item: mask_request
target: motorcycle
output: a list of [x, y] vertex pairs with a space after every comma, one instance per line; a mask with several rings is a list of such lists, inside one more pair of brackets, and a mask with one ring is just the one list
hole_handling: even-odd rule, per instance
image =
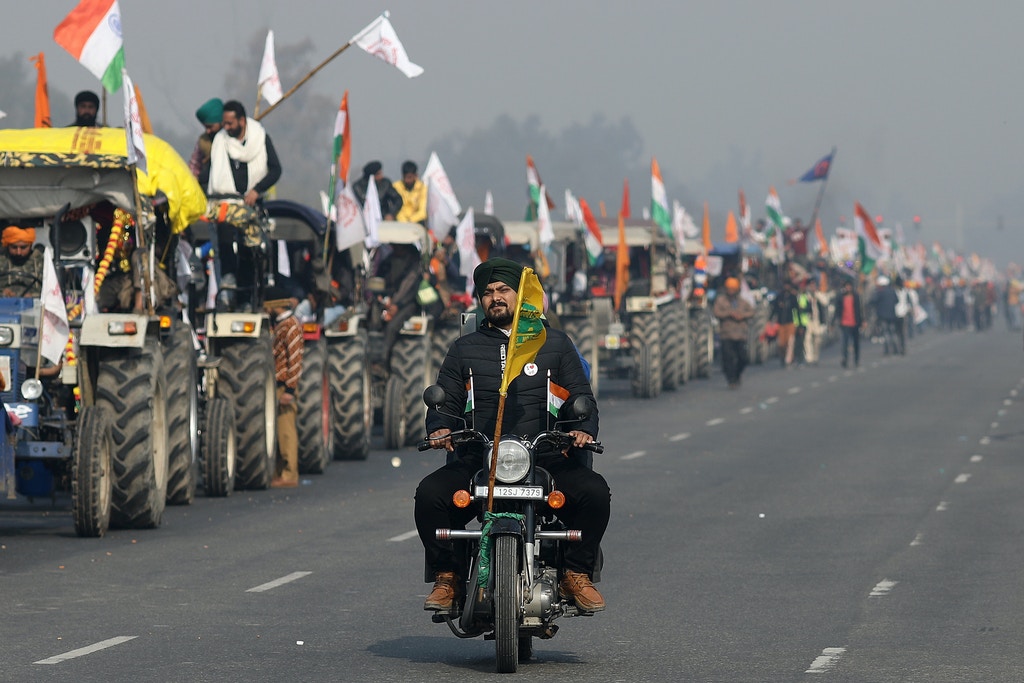
[[[519, 662], [532, 657], [533, 638], [550, 639], [557, 633], [556, 618], [594, 615], [561, 596], [558, 587], [561, 579], [565, 544], [582, 540], [582, 531], [565, 528], [555, 515], [565, 503], [565, 495], [557, 489], [552, 475], [534, 462], [539, 446], [562, 451], [572, 446], [574, 437], [559, 426], [585, 420], [592, 412], [591, 400], [579, 395], [568, 405], [574, 419], [556, 422], [553, 429], [542, 432], [530, 439], [513, 435], [499, 437], [493, 491], [489, 485], [493, 439], [469, 426], [448, 434], [454, 447], [476, 443], [488, 454], [484, 467], [476, 472], [467, 488], [454, 493], [453, 503], [460, 508], [477, 506], [480, 529], [436, 529], [436, 539], [455, 542], [470, 570], [461, 588], [462, 604], [457, 601], [450, 612], [435, 612], [431, 619], [436, 623], [445, 623], [458, 638], [480, 637], [495, 641], [497, 673], [516, 673]], [[423, 393], [424, 404], [467, 424], [463, 417], [444, 413], [445, 391], [438, 385], [430, 385]], [[603, 453], [601, 442], [594, 441], [583, 448], [594, 453]], [[426, 440], [419, 444], [420, 452], [439, 447]]]

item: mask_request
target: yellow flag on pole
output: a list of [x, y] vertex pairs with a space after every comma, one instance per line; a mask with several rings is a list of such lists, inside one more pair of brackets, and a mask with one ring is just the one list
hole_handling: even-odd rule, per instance
[[543, 311], [543, 289], [538, 277], [532, 269], [527, 267], [523, 270], [517, 295], [517, 302], [503, 376], [499, 391], [502, 396], [507, 395], [508, 386], [522, 371], [526, 365], [534, 361], [539, 351], [546, 341], [546, 330], [541, 319]]

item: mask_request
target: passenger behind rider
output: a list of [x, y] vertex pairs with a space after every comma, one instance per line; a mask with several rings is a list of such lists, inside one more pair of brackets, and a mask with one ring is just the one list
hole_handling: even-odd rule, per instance
[[[485, 434], [494, 435], [505, 351], [511, 331], [523, 266], [503, 258], [493, 258], [474, 269], [473, 282], [486, 321], [479, 330], [459, 338], [450, 347], [438, 375], [438, 383], [446, 390], [445, 415], [429, 407], [426, 419], [426, 431], [434, 447], [455, 450], [448, 435], [463, 424], [449, 415], [461, 415], [467, 403], [467, 388], [472, 370], [475, 425]], [[537, 463], [553, 476], [559, 490], [566, 494], [566, 505], [557, 513], [568, 528], [582, 530], [582, 541], [566, 547], [560, 593], [585, 611], [600, 611], [606, 603], [591, 581], [598, 559], [598, 549], [610, 517], [610, 492], [607, 482], [570, 450], [565, 454], [550, 451], [538, 453]], [[458, 597], [460, 578], [468, 568], [461, 565], [451, 543], [435, 540], [436, 528], [462, 529], [478, 513], [475, 508], [456, 509], [451, 496], [466, 485], [485, 461], [480, 450], [461, 446], [451, 461], [422, 480], [415, 494], [415, 522], [435, 584], [424, 605], [424, 610], [449, 611]], [[577, 396], [594, 397], [572, 341], [562, 332], [548, 327], [546, 341], [533, 362], [509, 385], [502, 425], [504, 433], [535, 436], [546, 428], [548, 379], [569, 392], [568, 405]], [[578, 448], [593, 441], [599, 431], [597, 410], [571, 432]]]
[[222, 127], [223, 112], [224, 104], [220, 98], [211, 98], [197, 109], [195, 113], [197, 119], [204, 128], [204, 132], [199, 136], [189, 161], [189, 166], [194, 176], [198, 178], [204, 169], [209, 167], [213, 137], [219, 132]]
[[44, 260], [42, 246], [34, 246], [36, 234], [34, 227], [22, 228], [16, 225], [8, 225], [0, 234], [0, 293], [4, 297], [39, 297], [41, 292]]
[[412, 222], [426, 225], [427, 217], [427, 188], [417, 174], [417, 165], [412, 161], [407, 161], [402, 164], [402, 179], [393, 183], [394, 188], [402, 199], [401, 209], [396, 213], [395, 220], [405, 222]]
[[412, 244], [394, 244], [378, 247], [382, 256], [374, 274], [383, 280], [383, 291], [377, 293], [371, 304], [371, 312], [368, 324], [369, 330], [384, 330], [384, 347], [386, 351], [386, 363], [390, 362], [391, 350], [404, 323], [419, 311], [420, 306], [417, 300], [419, 285], [423, 278], [423, 267], [418, 249]]

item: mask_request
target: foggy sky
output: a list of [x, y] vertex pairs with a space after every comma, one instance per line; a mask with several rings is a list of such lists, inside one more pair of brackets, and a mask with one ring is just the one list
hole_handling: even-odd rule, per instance
[[[350, 90], [354, 166], [370, 158], [421, 158], [423, 145], [450, 133], [487, 127], [502, 113], [519, 120], [535, 114], [552, 133], [602, 113], [609, 121], [629, 117], [645, 141], [647, 156], [656, 155], [668, 188], [681, 186], [705, 195], [716, 221], [736, 206], [736, 189], [743, 187], [757, 217], [770, 184], [777, 186], [785, 212], [808, 217], [819, 184], [786, 185], [836, 145], [838, 152], [822, 210], [826, 228], [851, 215], [854, 199], [913, 237], [912, 215], [922, 215], [921, 238], [993, 257], [1000, 265], [1021, 259], [1024, 235], [1019, 216], [1024, 209], [1024, 94], [1016, 81], [1024, 47], [1018, 34], [1024, 24], [1024, 4], [1010, 2], [765, 0], [689, 2], [520, 1], [513, 2], [278, 0], [121, 0], [128, 71], [142, 89], [155, 127], [198, 135], [193, 110], [210, 96], [236, 97], [252, 107], [261, 54], [244, 54], [253, 32], [272, 27], [279, 45], [311, 39], [318, 57], [326, 57], [386, 8], [412, 60], [427, 70], [414, 80], [353, 47], [304, 86], [339, 100], [344, 89]], [[3, 17], [2, 55], [46, 53], [51, 86], [70, 94], [100, 84], [51, 39], [54, 27], [77, 2], [68, 0], [31, 3], [0, 0]], [[525, 194], [523, 186], [493, 188], [498, 216], [519, 218]], [[545, 150], [523, 150], [519, 158], [493, 160], [493, 164], [523, 164], [529, 152], [557, 199], [574, 180], [544, 175]], [[252, 80], [224, 93], [224, 75], [232, 59], [251, 59]], [[634, 213], [649, 202], [649, 177], [631, 177]], [[287, 103], [264, 120], [272, 135], [276, 117], [288, 117]], [[616, 205], [622, 187], [609, 187], [603, 199]], [[71, 112], [53, 111], [54, 125], [70, 123]], [[112, 97], [112, 123], [119, 123], [120, 96]], [[464, 205], [482, 205], [483, 197], [459, 197]], [[686, 209], [699, 216], [701, 207], [691, 200]], [[328, 130], [336, 112], [323, 112]]]

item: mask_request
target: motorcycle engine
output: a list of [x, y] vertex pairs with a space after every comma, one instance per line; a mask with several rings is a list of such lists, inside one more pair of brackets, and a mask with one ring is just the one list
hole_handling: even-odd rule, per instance
[[526, 603], [524, 615], [527, 619], [532, 617], [547, 623], [554, 615], [554, 607], [558, 601], [557, 596], [557, 570], [552, 567], [546, 567], [534, 585]]

